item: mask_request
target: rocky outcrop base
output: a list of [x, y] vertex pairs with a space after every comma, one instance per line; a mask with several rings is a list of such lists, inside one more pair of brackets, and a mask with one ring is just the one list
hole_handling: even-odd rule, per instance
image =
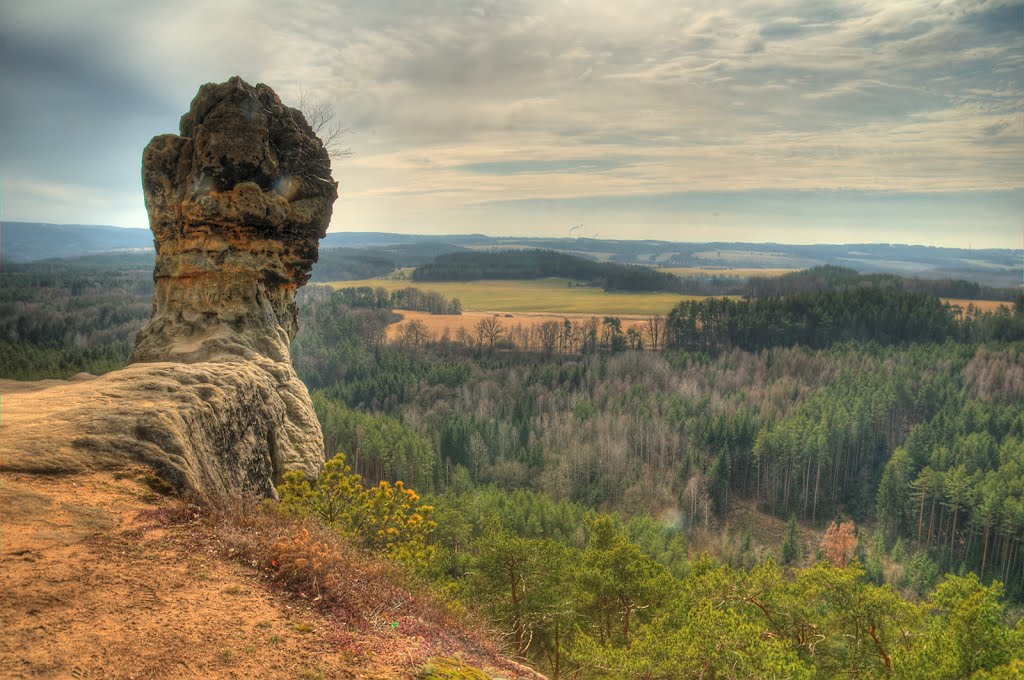
[[0, 433], [0, 470], [47, 473], [68, 473], [106, 467], [117, 467], [134, 460], [148, 464], [180, 490], [212, 495], [246, 493], [273, 496], [275, 483], [287, 471], [298, 470], [315, 477], [322, 462], [322, 434], [305, 386], [295, 376], [290, 365], [259, 358], [248, 361], [229, 361], [186, 364], [164, 362], [134, 365], [100, 377], [82, 376], [72, 380], [28, 383], [0, 381], [4, 404]]

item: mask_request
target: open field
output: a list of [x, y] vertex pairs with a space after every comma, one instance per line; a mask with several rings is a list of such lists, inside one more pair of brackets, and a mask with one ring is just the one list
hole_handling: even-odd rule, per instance
[[[565, 319], [575, 322], [586, 320], [591, 314], [516, 313], [464, 312], [460, 315], [433, 315], [427, 312], [396, 309], [392, 310], [403, 317], [402, 321], [387, 327], [387, 338], [393, 341], [398, 339], [404, 326], [414, 319], [424, 324], [431, 339], [436, 340], [443, 335], [446, 329], [451, 337], [455, 338], [460, 328], [464, 328], [468, 333], [472, 334], [477, 323], [484, 318], [496, 316], [507, 330], [521, 325], [526, 329], [552, 320], [560, 323]], [[650, 316], [645, 314], [635, 316], [619, 317], [622, 323], [622, 331], [626, 331], [631, 327], [640, 327]]]
[[449, 298], [459, 298], [465, 311], [512, 312], [624, 316], [637, 315], [667, 314], [679, 301], [686, 299], [698, 299], [698, 296], [685, 296], [669, 293], [608, 293], [597, 287], [570, 286], [568, 279], [546, 278], [534, 280], [487, 280], [467, 282], [416, 282], [409, 280], [372, 279], [334, 282], [329, 285], [337, 289], [362, 286], [383, 287], [389, 290], [413, 287], [426, 291], [435, 291]]
[[784, 253], [769, 251], [720, 249], [722, 250], [711, 250], [693, 253], [692, 257], [712, 265], [756, 268], [760, 267], [775, 268], [804, 268], [818, 264], [795, 253]]
[[600, 262], [609, 262], [614, 253], [610, 252], [602, 252], [571, 250], [551, 248], [543, 248], [531, 245], [509, 244], [502, 244], [497, 246], [489, 245], [469, 245], [464, 247], [470, 250], [499, 252], [505, 250], [553, 250], [557, 252], [584, 257], [591, 257]]
[[777, 277], [800, 270], [789, 268], [725, 268], [703, 267], [669, 267], [667, 268], [659, 268], [658, 271], [683, 277], [694, 276], [726, 276], [751, 278], [756, 277]]
[[[701, 296], [686, 296], [669, 293], [611, 293], [595, 287], [571, 285], [568, 279], [552, 278], [529, 280], [485, 280], [466, 282], [419, 282], [408, 279], [376, 278], [370, 279], [330, 282], [335, 289], [367, 286], [373, 288], [381, 287], [391, 290], [413, 287], [426, 291], [434, 291], [461, 301], [464, 312], [514, 313], [517, 320], [539, 319], [538, 324], [554, 315], [559, 318], [610, 315], [640, 318], [658, 314], [666, 314], [680, 301], [686, 299], [700, 299]], [[729, 269], [713, 270], [698, 268], [665, 268], [660, 271], [687, 276], [695, 272], [742, 276], [778, 276], [795, 270], [787, 269]], [[970, 304], [985, 312], [994, 312], [1000, 307], [1012, 308], [1012, 303], [1003, 301], [942, 298], [944, 302], [966, 309]], [[414, 269], [408, 267], [404, 275], [409, 276]], [[452, 323], [451, 331], [455, 332], [459, 324]]]
[[1013, 303], [1004, 301], [982, 300], [974, 300], [947, 298], [941, 298], [943, 302], [953, 305], [959, 306], [965, 310], [971, 305], [984, 312], [996, 312], [1001, 306], [1012, 310]]

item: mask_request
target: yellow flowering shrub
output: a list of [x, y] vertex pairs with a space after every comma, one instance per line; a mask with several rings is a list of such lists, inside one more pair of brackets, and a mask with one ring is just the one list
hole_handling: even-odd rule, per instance
[[340, 532], [355, 539], [366, 548], [416, 567], [425, 566], [431, 558], [433, 547], [427, 544], [427, 538], [437, 525], [431, 518], [433, 506], [419, 504], [420, 496], [412, 489], [407, 489], [401, 480], [392, 484], [383, 480], [376, 487], [364, 488], [360, 477], [346, 463], [344, 454], [339, 453], [327, 463], [321, 476], [312, 484], [299, 472], [288, 473], [278, 490], [284, 511], [300, 516], [316, 516]]

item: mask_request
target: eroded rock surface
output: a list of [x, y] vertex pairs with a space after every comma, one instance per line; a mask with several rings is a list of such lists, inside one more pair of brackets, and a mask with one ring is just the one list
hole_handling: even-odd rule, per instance
[[150, 463], [181, 489], [205, 493], [274, 493], [273, 482], [290, 469], [316, 475], [323, 466], [323, 437], [305, 385], [296, 376], [289, 358], [289, 344], [297, 330], [296, 290], [307, 281], [329, 222], [338, 187], [331, 177], [328, 154], [299, 111], [286, 107], [267, 85], [251, 86], [236, 76], [225, 83], [203, 85], [180, 123], [180, 135], [155, 136], [143, 154], [143, 187], [157, 254], [153, 316], [138, 336], [130, 367], [98, 378], [8, 386], [4, 395], [5, 418], [0, 429], [0, 466], [10, 470], [45, 471], [75, 470], [131, 459]]
[[0, 471], [57, 474], [118, 467], [133, 460], [146, 463], [181, 490], [218, 495], [273, 494], [273, 481], [287, 470], [298, 469], [315, 476], [322, 465], [322, 438], [303, 383], [287, 375], [292, 367], [264, 359], [245, 362], [156, 363], [138, 364], [99, 377], [81, 376], [69, 381], [43, 381], [32, 383], [0, 380], [4, 412], [0, 435]]
[[325, 235], [338, 187], [331, 177], [328, 154], [299, 111], [286, 107], [267, 85], [253, 87], [236, 77], [225, 83], [203, 85], [180, 124], [181, 134], [154, 137], [143, 155], [143, 189], [157, 253], [153, 318], [139, 336], [132, 362], [173, 360], [191, 362], [235, 356], [248, 359], [258, 354], [280, 362], [288, 362], [288, 344], [297, 331], [296, 290], [306, 283], [317, 257], [319, 239]]

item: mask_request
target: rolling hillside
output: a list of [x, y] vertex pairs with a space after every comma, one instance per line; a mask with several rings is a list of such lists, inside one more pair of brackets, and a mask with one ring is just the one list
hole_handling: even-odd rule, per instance
[[[824, 264], [848, 267], [864, 273], [886, 273], [924, 278], [964, 279], [988, 286], [1017, 287], [1024, 285], [1024, 249], [964, 249], [898, 244], [832, 244], [792, 245], [773, 243], [690, 243], [648, 240], [608, 240], [604, 239], [497, 237], [475, 234], [424, 235], [366, 232], [331, 232], [322, 241], [321, 249], [347, 248], [385, 252], [400, 266], [418, 266], [441, 254], [468, 250], [544, 249], [562, 252], [597, 261], [645, 265], [660, 268], [689, 268], [715, 276], [731, 269], [802, 269]], [[92, 253], [152, 247], [152, 237], [146, 229], [8, 222], [0, 226], [3, 262], [19, 262], [58, 257], [71, 257]]]

